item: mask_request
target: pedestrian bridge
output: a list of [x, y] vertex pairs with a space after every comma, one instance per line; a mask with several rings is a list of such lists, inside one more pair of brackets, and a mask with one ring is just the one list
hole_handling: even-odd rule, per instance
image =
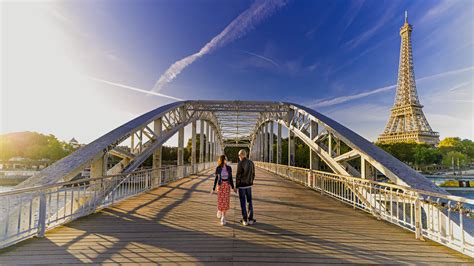
[[[11, 191], [0, 194], [0, 263], [111, 262], [269, 262], [346, 263], [405, 262], [470, 262], [474, 254], [470, 207], [474, 201], [450, 195], [404, 164], [352, 131], [320, 113], [296, 104], [277, 102], [204, 101], [187, 101], [174, 103], [153, 110], [117, 128], [42, 171]], [[217, 155], [222, 154], [226, 147], [247, 147], [258, 169], [254, 194], [257, 225], [242, 227], [236, 223], [240, 218], [235, 198], [230, 216], [234, 219], [226, 226], [220, 226], [215, 217], [216, 199], [209, 195], [211, 181], [208, 174]], [[162, 144], [178, 133], [177, 166], [162, 166]], [[309, 169], [296, 168], [295, 137], [310, 148]], [[184, 128], [189, 124], [191, 128], [190, 165], [184, 162]], [[283, 141], [287, 142], [287, 163], [283, 166]], [[282, 127], [286, 127], [287, 139], [283, 138]], [[90, 177], [81, 176], [85, 170], [90, 171]], [[198, 121], [201, 129], [197, 135]]]
[[228, 214], [229, 223], [225, 226], [219, 225], [216, 215], [216, 197], [209, 194], [213, 181], [206, 172], [176, 181], [155, 189], [150, 190], [93, 214], [47, 232], [44, 238], [28, 240], [6, 249], [0, 253], [0, 264], [15, 263], [23, 264], [34, 263], [184, 263], [197, 262], [225, 264], [238, 263], [387, 263], [447, 263], [472, 262], [468, 257], [433, 242], [416, 240], [410, 232], [377, 219], [366, 213], [300, 185], [263, 170], [257, 170], [253, 194], [257, 224], [243, 227], [238, 222], [241, 217], [237, 195], [231, 198], [231, 208]]

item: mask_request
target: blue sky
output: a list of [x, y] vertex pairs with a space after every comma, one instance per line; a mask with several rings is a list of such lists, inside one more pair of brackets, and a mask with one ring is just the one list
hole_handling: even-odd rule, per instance
[[[451, 1], [362, 1], [294, 1], [285, 2], [258, 20], [248, 26], [237, 38], [231, 38], [198, 58], [182, 70], [176, 78], [162, 86], [158, 93], [184, 99], [225, 99], [290, 101], [310, 106], [342, 123], [368, 139], [375, 140], [385, 126], [395, 94], [400, 42], [399, 31], [404, 19], [404, 11], [408, 9], [408, 20], [414, 27], [412, 38], [415, 69], [420, 100], [431, 126], [443, 136], [457, 136], [474, 139], [473, 103], [474, 71], [474, 2], [469, 0]], [[196, 53], [248, 9], [266, 2], [242, 1], [123, 1], [91, 1], [2, 3], [2, 54], [5, 58], [2, 63], [2, 132], [30, 130], [56, 134], [63, 139], [76, 138], [87, 143], [135, 116], [174, 100], [158, 96], [151, 96], [111, 84], [121, 84], [151, 91], [162, 74], [175, 62]], [[234, 27], [242, 27], [237, 20]]]

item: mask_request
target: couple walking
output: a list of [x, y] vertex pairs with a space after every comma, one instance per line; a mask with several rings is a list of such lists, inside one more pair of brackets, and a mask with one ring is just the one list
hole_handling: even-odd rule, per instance
[[[252, 187], [255, 176], [255, 168], [253, 162], [246, 157], [246, 150], [240, 150], [238, 154], [239, 156], [239, 162], [237, 166], [237, 172], [235, 177], [236, 181], [235, 188], [232, 176], [232, 168], [227, 163], [225, 155], [221, 155], [218, 162], [218, 165], [215, 172], [215, 178], [213, 187], [211, 194], [216, 191], [216, 186], [217, 184], [218, 206], [217, 217], [220, 218], [221, 225], [226, 225], [226, 213], [230, 206], [230, 194], [231, 188], [236, 194], [238, 190], [242, 214], [242, 219], [240, 223], [245, 226], [249, 224], [252, 225], [257, 221], [253, 218]], [[247, 210], [247, 202], [248, 204], [248, 213]]]

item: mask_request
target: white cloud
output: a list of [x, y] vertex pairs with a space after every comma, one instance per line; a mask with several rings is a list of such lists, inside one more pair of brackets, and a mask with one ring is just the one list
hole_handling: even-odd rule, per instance
[[453, 91], [455, 91], [461, 89], [465, 87], [467, 87], [467, 85], [471, 85], [472, 87], [473, 81], [467, 81], [469, 82], [464, 82], [455, 86], [448, 90], [452, 92]]
[[466, 138], [473, 140], [474, 138], [474, 125], [471, 117], [465, 116], [454, 116], [445, 114], [433, 113], [427, 113], [426, 116], [433, 130], [439, 132], [441, 138], [457, 136], [457, 137]]
[[160, 93], [145, 90], [119, 83], [112, 82], [105, 80], [93, 77], [85, 77], [95, 81], [96, 81], [110, 85], [123, 88], [134, 91], [146, 94], [151, 95], [162, 97], [178, 101], [182, 101], [183, 99], [167, 95]]
[[420, 19], [417, 23], [421, 24], [426, 23], [428, 23], [435, 19], [439, 19], [439, 16], [446, 12], [450, 9], [455, 5], [459, 3], [459, 1], [443, 0], [445, 1], [439, 1], [438, 4], [433, 6], [424, 13], [425, 15], [422, 17]]
[[168, 83], [175, 79], [185, 68], [201, 57], [242, 37], [255, 28], [261, 22], [286, 4], [286, 0], [268, 0], [264, 1], [257, 1], [230, 23], [226, 28], [200, 49], [200, 51], [182, 59], [172, 64], [158, 80], [152, 90], [158, 92]]
[[341, 108], [336, 108], [327, 111], [323, 111], [324, 114], [342, 124], [348, 126], [352, 130], [370, 140], [376, 140], [379, 134], [382, 132], [390, 114], [390, 107], [388, 106], [378, 105], [374, 103], [361, 103]]
[[[307, 104], [306, 105], [313, 108], [323, 107], [330, 106], [362, 98], [375, 94], [384, 92], [389, 91], [397, 87], [398, 85], [395, 84], [383, 87], [382, 87], [356, 94], [352, 95], [343, 96], [337, 97], [330, 99], [325, 99], [317, 100]], [[472, 67], [468, 67], [440, 73], [416, 79], [416, 82], [420, 82], [444, 77], [446, 76], [458, 74], [474, 70], [474, 66], [470, 66]]]
[[256, 54], [248, 51], [244, 51], [244, 49], [242, 52], [256, 57], [261, 59], [272, 64], [277, 67], [280, 65], [274, 61], [274, 60], [268, 57], [266, 57], [262, 55]]
[[314, 108], [330, 106], [362, 98], [375, 94], [392, 90], [393, 89], [398, 85], [394, 84], [396, 85], [392, 85], [374, 89], [373, 90], [360, 93], [352, 95], [338, 97], [331, 99], [321, 100], [308, 104], [308, 106]]
[[393, 1], [390, 5], [385, 7], [383, 13], [379, 16], [378, 20], [371, 23], [372, 26], [354, 38], [344, 44], [344, 47], [349, 50], [353, 50], [354, 49], [371, 38], [384, 26], [392, 19], [394, 15], [394, 11], [396, 10], [396, 5], [394, 5], [395, 1]]

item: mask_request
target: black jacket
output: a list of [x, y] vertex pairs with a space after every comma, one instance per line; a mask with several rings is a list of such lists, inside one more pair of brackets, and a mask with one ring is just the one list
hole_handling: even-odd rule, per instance
[[217, 167], [215, 173], [215, 178], [213, 188], [214, 191], [215, 189], [217, 184], [221, 185], [222, 183], [222, 181], [231, 183], [230, 184], [232, 189], [234, 188], [234, 185], [232, 177], [232, 169], [230, 166], [226, 165], [228, 174], [228, 179], [226, 180], [222, 180], [221, 171], [222, 171], [222, 167], [220, 166]]
[[245, 187], [252, 186], [255, 176], [255, 167], [252, 161], [246, 158], [245, 158], [239, 162], [237, 167], [236, 182], [236, 186], [237, 188], [241, 187]]

